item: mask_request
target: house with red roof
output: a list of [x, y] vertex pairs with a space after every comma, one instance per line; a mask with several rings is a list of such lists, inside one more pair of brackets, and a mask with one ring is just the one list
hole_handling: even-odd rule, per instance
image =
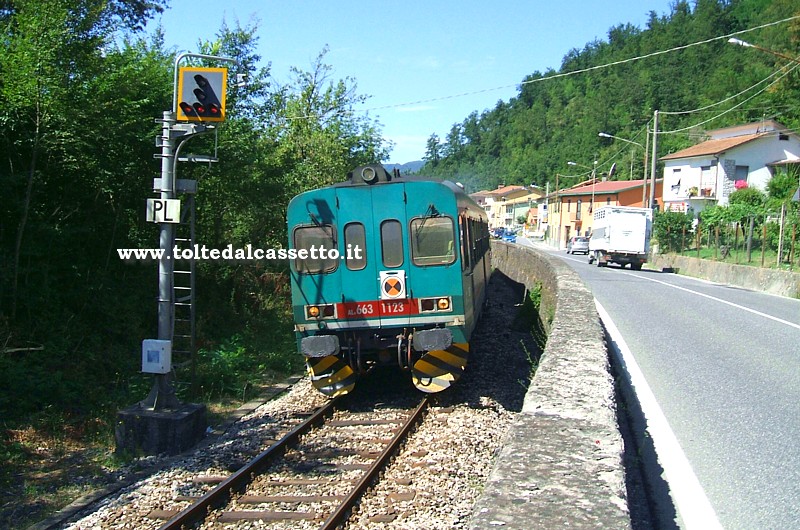
[[540, 189], [533, 186], [528, 187], [517, 185], [500, 185], [497, 189], [489, 191], [483, 190], [469, 195], [486, 210], [489, 220], [489, 228], [493, 229], [498, 227], [513, 228], [517, 225], [517, 217], [526, 217], [529, 211], [543, 194]]
[[[623, 180], [615, 181], [595, 179], [589, 179], [570, 188], [558, 190], [547, 195], [547, 220], [545, 238], [547, 243], [560, 249], [564, 249], [568, 240], [575, 235], [590, 235], [592, 230], [593, 210], [605, 205], [645, 207], [649, 201], [651, 181], [640, 180]], [[657, 179], [655, 186], [655, 208], [659, 208], [659, 199], [662, 195], [662, 179]]]
[[663, 179], [664, 183], [663, 201], [666, 209], [698, 212], [707, 206], [717, 204], [725, 206], [731, 193], [738, 187], [749, 186], [765, 191], [767, 183], [778, 170], [792, 164], [800, 164], [800, 136], [774, 120], [765, 120], [760, 122], [707, 131], [708, 140], [660, 158], [664, 163]]

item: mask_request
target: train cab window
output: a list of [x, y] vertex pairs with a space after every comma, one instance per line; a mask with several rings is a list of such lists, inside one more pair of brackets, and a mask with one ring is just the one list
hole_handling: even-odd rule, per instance
[[456, 259], [454, 245], [454, 227], [452, 219], [448, 217], [426, 217], [413, 219], [410, 226], [410, 231], [412, 258], [414, 264], [419, 266], [438, 265], [448, 265], [454, 263]]
[[[298, 256], [295, 260], [295, 269], [301, 273], [312, 274], [329, 273], [337, 268], [338, 258], [331, 258], [331, 250], [336, 250], [333, 226], [328, 225], [303, 226], [296, 228], [293, 233], [294, 247], [298, 251]], [[300, 258], [300, 254], [304, 254], [304, 258]], [[324, 253], [319, 251], [325, 249]]]
[[366, 266], [366, 237], [364, 225], [361, 223], [348, 223], [344, 229], [344, 243], [345, 261], [346, 265], [349, 270], [363, 270]]
[[402, 227], [400, 222], [396, 220], [387, 220], [382, 222], [380, 227], [381, 235], [382, 258], [384, 267], [400, 267], [403, 263], [403, 248]]

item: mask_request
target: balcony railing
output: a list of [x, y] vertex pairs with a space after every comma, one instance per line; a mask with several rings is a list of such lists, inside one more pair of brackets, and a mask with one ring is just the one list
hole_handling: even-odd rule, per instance
[[690, 188], [685, 191], [685, 197], [691, 199], [708, 199], [712, 200], [716, 198], [714, 188], [708, 187], [703, 188]]

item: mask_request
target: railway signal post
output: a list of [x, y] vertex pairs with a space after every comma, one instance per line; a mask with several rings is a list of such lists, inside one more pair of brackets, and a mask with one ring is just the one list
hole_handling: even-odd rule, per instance
[[[215, 61], [236, 62], [232, 59], [198, 54], [181, 54], [176, 58], [172, 110], [164, 112], [161, 119], [162, 131], [155, 144], [162, 149], [155, 156], [161, 159], [161, 175], [154, 182], [154, 191], [159, 192], [159, 199], [148, 199], [148, 220], [159, 223], [159, 248], [163, 251], [158, 263], [158, 322], [157, 339], [145, 339], [142, 344], [142, 372], [154, 374], [154, 383], [146, 399], [119, 412], [115, 435], [117, 450], [125, 450], [135, 454], [178, 453], [192, 446], [205, 435], [206, 427], [205, 405], [192, 403], [181, 403], [176, 396], [172, 381], [172, 358], [175, 334], [175, 260], [172, 254], [175, 243], [175, 225], [181, 221], [181, 204], [177, 196], [180, 191], [194, 193], [197, 182], [176, 180], [175, 173], [180, 151], [184, 144], [196, 136], [215, 131], [215, 125], [225, 120], [225, 99], [227, 79], [227, 68], [178, 67], [182, 60], [190, 57]], [[211, 156], [205, 161], [216, 161]], [[188, 296], [194, 297], [193, 289]]]

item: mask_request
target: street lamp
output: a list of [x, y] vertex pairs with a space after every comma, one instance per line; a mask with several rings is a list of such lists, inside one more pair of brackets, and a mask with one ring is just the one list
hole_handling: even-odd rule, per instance
[[[646, 191], [647, 187], [647, 182], [648, 174], [647, 176], [648, 162], [648, 148], [644, 146], [640, 143], [603, 132], [599, 132], [598, 135], [600, 137], [609, 138], [618, 140], [638, 146], [642, 148], [644, 152], [643, 171], [643, 187], [642, 206], [645, 202]], [[647, 137], [649, 142], [649, 134]]]
[[603, 132], [599, 132], [598, 135], [600, 137], [610, 138], [633, 144], [643, 148], [645, 147], [640, 143], [634, 141], [619, 137]]
[[[556, 172], [555, 198], [553, 205], [557, 205], [559, 216], [555, 239], [560, 249], [561, 228], [562, 218], [562, 211], [559, 192], [559, 177], [572, 178], [584, 177], [586, 175], [562, 175]], [[552, 209], [548, 207], [548, 226], [551, 222], [553, 213]]]
[[800, 60], [797, 58], [793, 58], [784, 54], [756, 45], [747, 42], [740, 39], [734, 38], [730, 38], [727, 43], [738, 45], [744, 47], [754, 48], [759, 50], [782, 58], [800, 64]]
[[567, 164], [571, 166], [575, 166], [582, 167], [587, 169], [591, 169], [592, 185], [592, 197], [589, 212], [592, 214], [595, 200], [596, 168], [599, 161], [595, 160], [592, 167], [577, 163], [573, 161], [568, 161]]

